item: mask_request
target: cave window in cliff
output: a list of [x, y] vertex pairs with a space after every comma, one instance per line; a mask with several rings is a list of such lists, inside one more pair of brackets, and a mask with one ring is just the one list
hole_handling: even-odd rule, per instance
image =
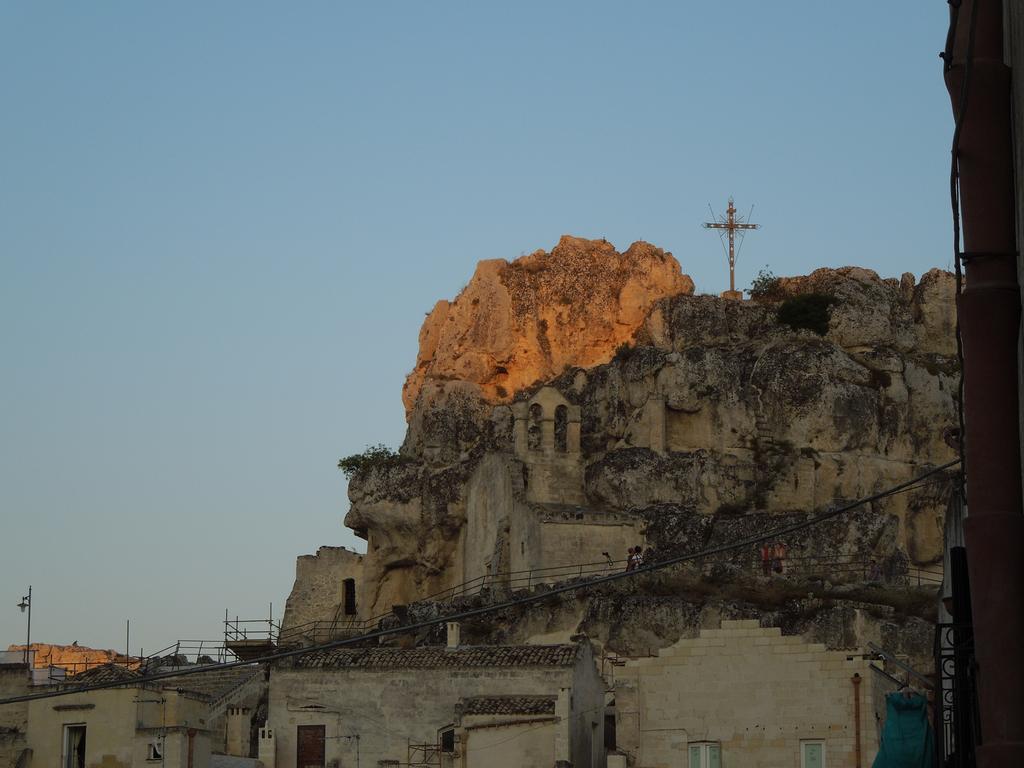
[[560, 405], [555, 408], [554, 428], [555, 450], [563, 453], [568, 451], [568, 408], [564, 405]]
[[348, 616], [356, 615], [357, 611], [356, 602], [356, 590], [355, 579], [351, 578], [347, 578], [343, 580], [343, 596], [344, 614]]
[[527, 441], [528, 450], [540, 451], [542, 446], [542, 408], [540, 404], [535, 403], [530, 406], [529, 413]]

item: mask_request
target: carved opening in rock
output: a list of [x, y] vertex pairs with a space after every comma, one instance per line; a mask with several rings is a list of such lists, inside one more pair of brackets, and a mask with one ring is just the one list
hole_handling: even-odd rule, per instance
[[530, 406], [529, 413], [527, 438], [527, 446], [529, 450], [540, 451], [542, 446], [542, 408], [540, 404], [535, 403]]
[[347, 578], [343, 580], [343, 595], [344, 613], [349, 616], [356, 615], [357, 611], [356, 600], [356, 587], [354, 578]]
[[568, 452], [568, 447], [567, 437], [568, 429], [568, 408], [564, 405], [560, 405], [555, 408], [554, 424], [555, 450], [559, 452]]

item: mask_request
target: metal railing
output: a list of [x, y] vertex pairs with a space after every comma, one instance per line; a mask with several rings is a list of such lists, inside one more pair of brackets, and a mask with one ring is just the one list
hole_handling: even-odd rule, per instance
[[239, 641], [263, 641], [276, 642], [280, 629], [280, 624], [271, 619], [240, 620], [237, 615], [233, 621], [226, 617], [224, 623], [224, 644]]
[[[779, 563], [773, 557], [766, 565], [758, 552], [729, 557], [707, 556], [674, 567], [702, 579], [731, 574], [748, 576], [759, 582], [782, 582], [826, 581], [835, 584], [854, 584], [873, 589], [902, 589], [931, 588], [942, 584], [943, 570], [916, 567], [899, 558], [877, 558], [850, 556], [826, 558], [804, 555], [782, 557]], [[420, 597], [416, 603], [439, 602], [490, 594], [498, 599], [523, 590], [529, 591], [551, 585], [575, 580], [584, 581], [627, 569], [629, 561], [608, 559], [604, 561], [571, 564], [482, 575], [446, 589]], [[326, 642], [376, 629], [384, 619], [394, 615], [393, 610], [367, 618], [348, 617], [313, 621], [290, 627], [278, 633], [278, 645], [292, 645]]]

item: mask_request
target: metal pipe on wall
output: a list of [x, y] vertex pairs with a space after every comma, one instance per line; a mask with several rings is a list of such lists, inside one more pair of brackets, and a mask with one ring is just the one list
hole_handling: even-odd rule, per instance
[[1024, 764], [1024, 654], [1020, 653], [1020, 638], [1024, 636], [1024, 520], [1022, 510], [1018, 389], [1018, 345], [1021, 305], [1017, 273], [1010, 72], [1003, 59], [1003, 12], [1001, 0], [963, 0], [959, 5], [945, 77], [955, 117], [961, 125], [957, 155], [962, 217], [966, 287], [958, 297], [958, 315], [963, 338], [965, 395], [964, 402], [968, 516], [965, 523], [975, 635], [982, 742], [977, 751], [979, 768], [1018, 768]]

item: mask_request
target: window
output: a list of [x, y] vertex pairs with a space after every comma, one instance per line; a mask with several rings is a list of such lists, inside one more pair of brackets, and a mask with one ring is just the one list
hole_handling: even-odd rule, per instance
[[163, 751], [162, 744], [157, 742], [155, 743], [149, 743], [147, 751], [147, 760], [152, 761], [162, 761], [163, 757]]
[[527, 446], [529, 450], [537, 451], [542, 449], [542, 420], [543, 416], [540, 404], [535, 403], [530, 406], [528, 413], [529, 417], [527, 427]]
[[440, 739], [441, 751], [444, 753], [451, 753], [455, 751], [455, 733], [454, 728], [446, 728], [440, 732]]
[[806, 740], [801, 742], [801, 768], [825, 768], [825, 745], [823, 740]]
[[62, 764], [63, 768], [85, 768], [86, 742], [86, 724], [78, 724], [74, 725], [64, 725], [63, 759]]
[[564, 405], [558, 405], [555, 410], [554, 426], [555, 450], [563, 453], [568, 451], [568, 408]]
[[351, 578], [347, 578], [343, 580], [343, 591], [344, 611], [345, 615], [351, 616], [357, 614], [356, 599], [356, 590], [355, 579]]
[[721, 768], [721, 749], [718, 743], [705, 742], [689, 744], [689, 768]]

